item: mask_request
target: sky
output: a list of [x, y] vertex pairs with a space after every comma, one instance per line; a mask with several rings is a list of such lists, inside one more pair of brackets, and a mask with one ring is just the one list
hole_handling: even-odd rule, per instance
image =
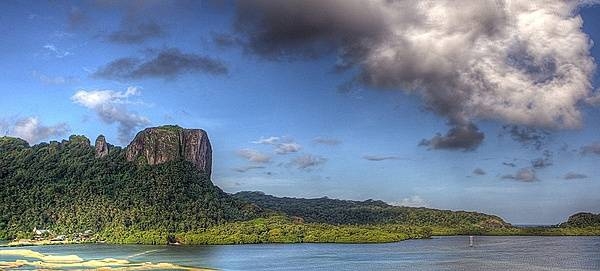
[[93, 140], [102, 133], [109, 143], [125, 147], [142, 128], [170, 124], [207, 130], [213, 147], [213, 182], [227, 192], [260, 191], [278, 196], [339, 198], [356, 200], [379, 199], [395, 205], [476, 211], [495, 214], [514, 224], [557, 224], [578, 211], [600, 212], [600, 75], [596, 69], [600, 51], [594, 41], [600, 40], [600, 2], [568, 0], [426, 1], [347, 0], [231, 1], [102, 1], [1, 1], [0, 5], [0, 133], [25, 139], [32, 144], [66, 138], [72, 134], [84, 135]]

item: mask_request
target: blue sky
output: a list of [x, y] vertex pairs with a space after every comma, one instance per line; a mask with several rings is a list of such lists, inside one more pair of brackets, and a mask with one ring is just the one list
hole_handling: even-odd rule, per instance
[[[259, 190], [279, 196], [380, 199], [394, 204], [460, 210], [473, 210], [496, 214], [513, 223], [551, 224], [563, 221], [568, 215], [580, 211], [600, 212], [600, 143], [599, 75], [595, 68], [600, 49], [592, 43], [600, 38], [600, 7], [589, 1], [565, 4], [560, 1], [544, 1], [545, 6], [521, 7], [515, 3], [487, 10], [483, 0], [462, 9], [442, 1], [419, 5], [407, 0], [404, 6], [385, 7], [386, 3], [376, 0], [363, 5], [354, 1], [292, 1], [276, 4], [260, 1], [235, 2], [193, 1], [34, 1], [2, 1], [0, 15], [0, 70], [0, 129], [6, 135], [23, 137], [32, 143], [65, 138], [70, 134], [82, 134], [92, 139], [103, 133], [110, 143], [123, 146], [142, 128], [166, 124], [207, 130], [213, 146], [213, 182], [228, 192]], [[416, 8], [415, 17], [401, 20], [405, 8]], [[419, 24], [424, 18], [434, 18], [444, 15], [428, 24]], [[384, 9], [383, 16], [368, 17]], [[510, 18], [529, 18], [517, 23]]]

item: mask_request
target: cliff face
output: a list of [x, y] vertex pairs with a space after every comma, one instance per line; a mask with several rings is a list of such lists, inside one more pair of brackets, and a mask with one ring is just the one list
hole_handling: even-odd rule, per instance
[[103, 135], [99, 135], [95, 142], [95, 157], [97, 158], [101, 158], [106, 156], [109, 154], [109, 150], [108, 145], [104, 136]]
[[206, 132], [201, 129], [184, 129], [178, 126], [162, 126], [156, 127], [148, 128], [138, 133], [134, 139], [128, 146], [126, 152], [126, 157], [128, 161], [143, 161], [150, 165], [154, 165], [164, 163], [170, 161], [181, 159], [191, 162], [201, 171], [207, 173], [210, 177], [212, 164], [212, 149]]

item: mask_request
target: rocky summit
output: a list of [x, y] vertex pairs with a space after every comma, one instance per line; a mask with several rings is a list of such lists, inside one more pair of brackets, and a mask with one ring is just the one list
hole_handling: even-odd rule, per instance
[[212, 163], [212, 149], [206, 132], [201, 129], [185, 129], [178, 126], [169, 125], [165, 126], [147, 128], [137, 134], [133, 140], [128, 146], [126, 152], [126, 160], [154, 165], [181, 159], [191, 162], [196, 166], [196, 168], [210, 176]]
[[107, 156], [109, 153], [109, 148], [105, 138], [103, 135], [99, 135], [96, 140], [95, 143], [95, 157], [97, 158], [101, 158]]

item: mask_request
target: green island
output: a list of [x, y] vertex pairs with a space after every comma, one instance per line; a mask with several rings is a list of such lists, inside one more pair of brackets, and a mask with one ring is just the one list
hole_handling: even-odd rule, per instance
[[600, 235], [600, 214], [580, 213], [570, 216], [566, 222], [550, 227], [521, 228], [512, 226], [497, 216], [473, 212], [394, 206], [378, 200], [354, 201], [323, 198], [310, 199], [274, 197], [260, 192], [225, 193], [210, 181], [212, 150], [205, 131], [197, 129], [184, 129], [178, 126], [164, 126], [145, 129], [125, 148], [108, 144], [100, 135], [93, 146], [85, 136], [73, 135], [67, 140], [31, 145], [20, 138], [0, 137], [0, 240], [14, 240], [8, 246], [105, 242], [116, 244], [169, 244], [173, 245], [324, 242], [331, 243], [369, 243], [392, 242], [442, 235]]

